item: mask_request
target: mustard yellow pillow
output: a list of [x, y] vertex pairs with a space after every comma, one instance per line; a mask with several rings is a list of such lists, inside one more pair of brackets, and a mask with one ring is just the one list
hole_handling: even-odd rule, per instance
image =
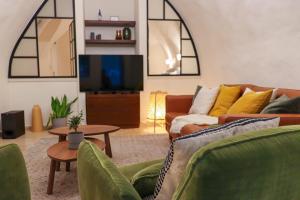
[[273, 91], [271, 90], [267, 90], [269, 91], [261, 92], [250, 92], [244, 95], [237, 100], [228, 111], [227, 114], [251, 114], [260, 113], [263, 108], [268, 104], [271, 97]]
[[227, 113], [228, 109], [233, 105], [240, 96], [241, 90], [240, 86], [235, 86], [229, 87], [231, 86], [226, 86], [222, 85], [220, 89], [220, 91], [215, 103], [213, 107], [209, 113], [210, 116], [215, 116], [217, 117]]

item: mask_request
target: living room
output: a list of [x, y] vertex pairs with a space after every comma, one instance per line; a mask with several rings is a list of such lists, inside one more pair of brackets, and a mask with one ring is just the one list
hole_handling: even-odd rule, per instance
[[[26, 129], [25, 134], [15, 139], [4, 139], [5, 122], [14, 122], [14, 118], [1, 119], [2, 125], [2, 134], [1, 145], [16, 143], [24, 156], [29, 177], [27, 196], [0, 196], [0, 199], [48, 199], [140, 199], [146, 196], [142, 188], [131, 188], [124, 192], [128, 197], [104, 196], [117, 189], [106, 188], [106, 193], [98, 188], [105, 183], [88, 191], [83, 184], [93, 185], [92, 174], [98, 173], [91, 169], [90, 174], [78, 174], [80, 166], [74, 160], [59, 164], [53, 161], [55, 169], [51, 176], [51, 156], [47, 155], [49, 147], [65, 140], [70, 130], [51, 131], [55, 127], [47, 126], [48, 119], [53, 110], [51, 106], [51, 98], [56, 97], [60, 100], [65, 94], [69, 102], [75, 99], [68, 116], [69, 124], [72, 117], [79, 117], [81, 126], [90, 125], [111, 125], [111, 127], [95, 127], [102, 130], [82, 130], [86, 136], [96, 138], [100, 143], [94, 142], [108, 155], [106, 159], [118, 167], [149, 161], [165, 159], [175, 139], [195, 134], [224, 125], [248, 118], [265, 120], [280, 117], [279, 125], [285, 127], [274, 132], [293, 129], [297, 130], [296, 124], [300, 124], [298, 95], [300, 97], [298, 76], [299, 72], [300, 26], [298, 22], [300, 1], [252, 1], [158, 0], [37, 0], [12, 0], [1, 2], [0, 45], [1, 53], [0, 66], [0, 113], [4, 114], [11, 111], [24, 111], [24, 118], [21, 123]], [[236, 97], [230, 106], [237, 102], [248, 87], [257, 93], [273, 90], [263, 97], [264, 101], [255, 112], [224, 112], [210, 123], [188, 118], [174, 120], [177, 116], [188, 115], [193, 103], [197, 106], [197, 97], [200, 102], [211, 98], [204, 113], [208, 114], [216, 106], [223, 87], [233, 88], [240, 84]], [[114, 60], [125, 59], [137, 68], [128, 72], [131, 80], [138, 85], [133, 88], [102, 88], [93, 81], [92, 86], [86, 86], [84, 67], [93, 68], [92, 59], [105, 59], [105, 55]], [[42, 45], [51, 32], [46, 26], [59, 26], [59, 20], [69, 23], [67, 27], [71, 49], [70, 64], [71, 72], [67, 73], [47, 67], [43, 59], [43, 50], [52, 55], [54, 50]], [[173, 180], [177, 185], [176, 190], [167, 184], [173, 171], [168, 172], [162, 187], [158, 190], [157, 177], [153, 181], [150, 194], [156, 185], [156, 199], [213, 199], [221, 199], [221, 193], [217, 196], [209, 196], [203, 188], [203, 196], [191, 194], [193, 190], [180, 190], [178, 178]], [[284, 95], [290, 107], [276, 112], [261, 113], [264, 108], [272, 103], [272, 94], [276, 100]], [[265, 196], [231, 196], [224, 190], [230, 199], [274, 199], [273, 196], [265, 197], [274, 190], [267, 189], [255, 190], [256, 193], [267, 191]], [[277, 194], [276, 199], [298, 199], [300, 194], [289, 191], [294, 197]], [[300, 183], [294, 180], [282, 187], [287, 188], [292, 183], [298, 187]], [[279, 159], [273, 162], [296, 165], [298, 161], [284, 163]], [[241, 194], [244, 190], [236, 188], [232, 193]], [[54, 177], [52, 187], [49, 191], [50, 176]], [[260, 130], [259, 125], [252, 129], [247, 127], [248, 131]], [[201, 86], [200, 95], [195, 93], [197, 86]], [[298, 173], [294, 172], [292, 167], [289, 172], [297, 177]], [[239, 116], [223, 117], [226, 113]], [[181, 129], [174, 134], [175, 125]], [[6, 179], [0, 177], [0, 182], [4, 184]], [[81, 176], [90, 178], [81, 181]], [[296, 147], [286, 151], [297, 151]], [[1, 165], [6, 162], [0, 158]], [[86, 66], [84, 58], [90, 64]], [[33, 26], [35, 31], [29, 32]], [[238, 183], [232, 180], [233, 185]]]

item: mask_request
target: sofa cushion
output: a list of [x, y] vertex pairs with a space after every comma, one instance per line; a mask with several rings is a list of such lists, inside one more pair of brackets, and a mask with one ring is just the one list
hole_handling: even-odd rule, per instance
[[215, 101], [219, 91], [219, 87], [211, 88], [207, 88], [203, 87], [198, 93], [189, 111], [189, 114], [196, 114], [207, 115], [210, 110], [212, 107]]
[[0, 200], [30, 200], [31, 198], [30, 188], [28, 176], [26, 167], [24, 159], [20, 149], [16, 144], [8, 144], [0, 147], [0, 177], [1, 175], [0, 182]]
[[236, 101], [240, 96], [241, 92], [241, 90], [240, 86], [235, 86], [229, 87], [231, 86], [226, 86], [222, 85], [220, 89], [220, 91], [215, 103], [212, 109], [210, 110], [209, 115], [212, 116], [220, 116], [227, 113], [228, 110]]
[[77, 170], [79, 183], [79, 187], [80, 195], [82, 200], [102, 199], [109, 200], [141, 200], [141, 198], [134, 188], [126, 178], [103, 152], [94, 144], [88, 141], [83, 141], [80, 145], [78, 152]]
[[269, 91], [261, 92], [250, 92], [244, 95], [236, 101], [228, 111], [227, 114], [253, 114], [261, 112], [261, 111], [268, 103], [270, 99], [272, 94], [272, 90], [267, 90]]
[[264, 111], [265, 114], [300, 114], [300, 97], [297, 97], [295, 98], [283, 101], [277, 102], [275, 105], [275, 103], [268, 106]]
[[176, 139], [172, 142], [168, 154], [156, 185], [154, 196], [160, 199], [172, 199], [172, 196], [176, 189], [184, 173], [184, 170], [188, 162], [191, 157], [197, 150], [206, 145], [212, 142], [220, 140], [231, 136], [241, 134], [253, 130], [259, 130], [267, 128], [278, 127], [279, 123], [279, 118], [270, 118], [266, 119], [244, 119], [229, 123], [215, 128], [205, 129], [199, 132], [186, 136]]
[[289, 100], [290, 98], [285, 95], [283, 95], [281, 96], [268, 104], [261, 112], [261, 114], [268, 114], [268, 110], [273, 108], [275, 106], [279, 105], [283, 102]]
[[[274, 88], [273, 90], [272, 88], [272, 94], [270, 98], [269, 102], [271, 102], [275, 100], [278, 94], [278, 90], [280, 90], [278, 88]], [[249, 88], [246, 88], [243, 94], [244, 95], [250, 92], [255, 92], [260, 93], [265, 91], [256, 91], [255, 91]], [[264, 90], [266, 91], [268, 90]]]
[[252, 199], [263, 200], [281, 200], [300, 199], [300, 181], [300, 173], [299, 169], [300, 161], [299, 157], [300, 151], [300, 126], [288, 126], [276, 128], [268, 129], [259, 131], [251, 132], [212, 143], [200, 149], [194, 154], [190, 160], [183, 178], [172, 199], [230, 200]]
[[131, 183], [138, 192], [142, 198], [146, 197], [150, 195], [153, 195], [156, 183], [161, 169], [163, 165], [163, 160], [162, 160], [157, 163], [149, 166], [137, 172], [131, 179]]
[[199, 92], [202, 88], [202, 86], [198, 85], [196, 88], [195, 92], [193, 96], [193, 101], [192, 99], [193, 103], [195, 99]]
[[135, 174], [144, 169], [155, 164], [163, 162], [163, 161], [161, 158], [160, 160], [156, 160], [148, 161], [140, 163], [128, 165], [123, 166], [119, 167], [120, 172], [126, 177], [129, 182]]

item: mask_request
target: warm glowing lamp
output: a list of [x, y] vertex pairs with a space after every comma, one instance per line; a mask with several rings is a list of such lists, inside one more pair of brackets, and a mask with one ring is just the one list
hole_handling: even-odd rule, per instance
[[147, 118], [151, 120], [154, 120], [154, 130], [155, 132], [156, 120], [164, 120], [165, 118], [166, 109], [165, 106], [165, 100], [167, 93], [168, 92], [157, 91], [155, 92], [151, 92], [150, 95], [150, 101], [148, 114]]

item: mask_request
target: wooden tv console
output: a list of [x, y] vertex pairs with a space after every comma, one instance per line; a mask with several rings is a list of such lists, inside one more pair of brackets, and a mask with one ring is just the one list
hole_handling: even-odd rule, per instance
[[94, 124], [100, 124], [113, 125], [118, 126], [122, 128], [138, 128], [140, 124], [140, 93], [127, 93], [105, 94], [92, 94], [86, 93], [86, 104], [87, 120], [87, 124], [93, 125]]

